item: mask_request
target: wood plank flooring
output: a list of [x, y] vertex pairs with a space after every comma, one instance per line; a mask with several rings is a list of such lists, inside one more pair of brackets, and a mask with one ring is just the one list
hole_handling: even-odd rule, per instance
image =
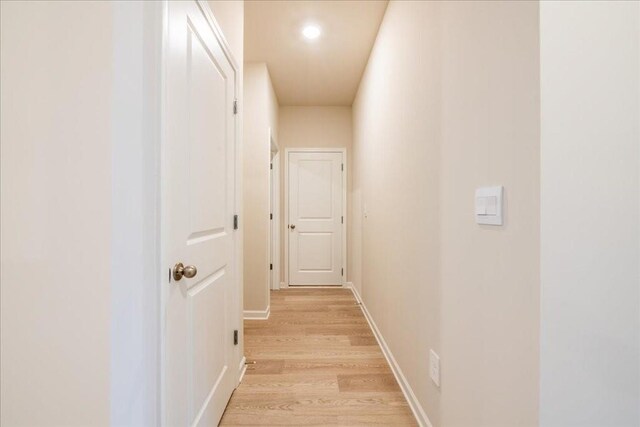
[[309, 425], [334, 426], [380, 425], [399, 426], [413, 426], [417, 425], [409, 407], [351, 291], [344, 289], [307, 288], [271, 291], [271, 314], [268, 320], [245, 320], [245, 355], [250, 363], [241, 384], [232, 396], [221, 422], [222, 426], [278, 425], [305, 426]]

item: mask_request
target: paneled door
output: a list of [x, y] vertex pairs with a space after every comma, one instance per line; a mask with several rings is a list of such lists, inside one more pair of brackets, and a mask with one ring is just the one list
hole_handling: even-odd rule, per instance
[[341, 285], [343, 281], [343, 191], [344, 179], [343, 152], [288, 152], [288, 196], [289, 222], [287, 229], [289, 244], [289, 284], [293, 286], [298, 285]]
[[205, 12], [205, 6], [195, 1], [170, 1], [168, 5], [168, 30], [165, 49], [165, 89], [164, 110], [165, 138], [162, 155], [163, 209], [163, 259], [166, 263], [167, 279], [165, 295], [163, 404], [165, 426], [216, 426], [237, 383], [237, 373], [233, 361], [234, 334], [232, 320], [238, 309], [233, 303], [236, 289], [235, 266], [234, 200], [235, 196], [235, 125], [234, 104], [236, 85], [236, 71]]

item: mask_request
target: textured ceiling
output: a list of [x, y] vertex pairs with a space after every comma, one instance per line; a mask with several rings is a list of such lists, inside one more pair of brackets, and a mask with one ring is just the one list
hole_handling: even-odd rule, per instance
[[[351, 105], [354, 98], [387, 5], [387, 1], [249, 1], [245, 2], [245, 62], [266, 62], [280, 105]], [[322, 34], [317, 40], [310, 42], [301, 37], [301, 29], [308, 22], [322, 27]]]

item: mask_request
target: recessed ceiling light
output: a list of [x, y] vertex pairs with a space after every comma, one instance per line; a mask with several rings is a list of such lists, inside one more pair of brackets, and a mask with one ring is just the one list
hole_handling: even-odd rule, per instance
[[321, 30], [318, 26], [314, 25], [307, 25], [302, 29], [302, 33], [305, 38], [309, 40], [314, 40], [318, 38], [321, 34]]

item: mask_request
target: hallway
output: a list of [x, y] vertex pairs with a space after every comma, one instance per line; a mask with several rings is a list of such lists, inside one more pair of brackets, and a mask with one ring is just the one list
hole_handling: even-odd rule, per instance
[[162, 0], [124, 1], [0, 0], [0, 426], [163, 427], [267, 426], [579, 427], [640, 427], [640, 0], [574, 1], [508, 0]]
[[347, 289], [312, 288], [290, 289], [271, 292], [271, 313], [268, 320], [245, 320], [245, 353], [249, 364], [243, 380], [232, 396], [220, 425], [415, 425], [415, 419], [388, 365], [364, 316], [351, 291]]

